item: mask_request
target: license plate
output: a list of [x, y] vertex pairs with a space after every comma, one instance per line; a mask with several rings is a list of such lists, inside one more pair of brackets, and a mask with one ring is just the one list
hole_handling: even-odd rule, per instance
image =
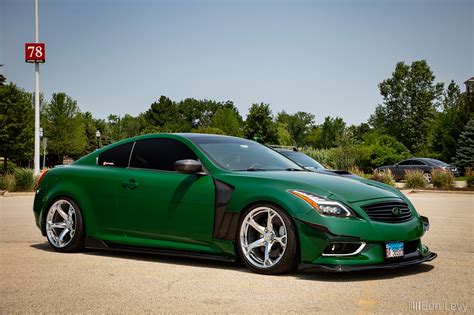
[[386, 258], [392, 258], [403, 257], [404, 255], [404, 243], [402, 242], [388, 242], [390, 243], [386, 243], [386, 247], [385, 250], [386, 254]]

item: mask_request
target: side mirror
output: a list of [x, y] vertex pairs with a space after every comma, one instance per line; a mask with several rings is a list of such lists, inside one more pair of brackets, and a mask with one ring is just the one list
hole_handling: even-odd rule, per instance
[[203, 171], [203, 167], [201, 162], [196, 160], [191, 159], [187, 159], [185, 160], [179, 160], [175, 162], [175, 170], [179, 173], [190, 174], [194, 174], [199, 173]]

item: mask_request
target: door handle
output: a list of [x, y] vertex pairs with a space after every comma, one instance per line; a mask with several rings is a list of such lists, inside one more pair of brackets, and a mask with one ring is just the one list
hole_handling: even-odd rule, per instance
[[122, 188], [129, 189], [135, 189], [140, 185], [133, 179], [129, 179], [128, 181], [122, 182]]

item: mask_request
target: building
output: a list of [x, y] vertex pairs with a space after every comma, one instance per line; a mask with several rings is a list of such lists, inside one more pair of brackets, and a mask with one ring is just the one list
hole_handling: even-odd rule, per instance
[[474, 77], [472, 77], [470, 78], [463, 83], [466, 85], [466, 94], [472, 96], [474, 95]]

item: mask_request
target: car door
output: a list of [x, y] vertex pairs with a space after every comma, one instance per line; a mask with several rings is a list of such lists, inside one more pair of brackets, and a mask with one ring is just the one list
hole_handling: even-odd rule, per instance
[[424, 172], [431, 172], [431, 167], [430, 167], [425, 163], [423, 161], [417, 160], [412, 160], [411, 164], [410, 169], [415, 170], [420, 170]]
[[134, 143], [131, 142], [115, 146], [99, 154], [96, 166], [91, 167], [80, 176], [85, 181], [81, 188], [87, 192], [88, 199], [83, 201], [83, 209], [86, 213], [85, 219], [87, 220], [88, 231], [88, 235], [100, 238], [106, 238], [111, 235], [119, 236], [123, 235], [123, 223], [117, 205], [117, 197], [124, 174], [128, 165], [132, 148]]
[[215, 193], [213, 180], [210, 175], [184, 174], [175, 172], [174, 164], [177, 160], [190, 159], [197, 159], [195, 153], [183, 143], [177, 140], [169, 138], [150, 138], [137, 141], [133, 149], [129, 167], [122, 183], [121, 191], [118, 195], [118, 203], [124, 224], [124, 232], [126, 236], [147, 239], [151, 239], [183, 243], [194, 243], [199, 244], [210, 242], [212, 237], [214, 213], [214, 203]]
[[405, 171], [409, 169], [411, 162], [411, 160], [404, 160], [395, 165], [396, 166], [392, 168], [392, 172], [396, 179], [403, 179], [405, 176]]

